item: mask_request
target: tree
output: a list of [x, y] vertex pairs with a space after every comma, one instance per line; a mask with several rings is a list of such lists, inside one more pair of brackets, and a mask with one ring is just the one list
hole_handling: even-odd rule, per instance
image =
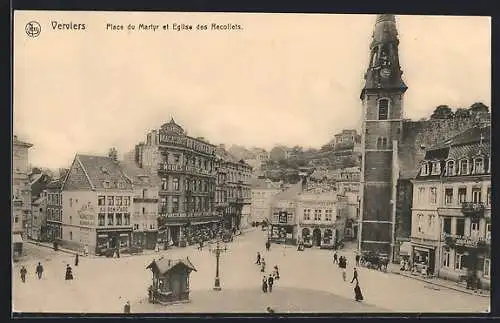
[[454, 115], [452, 109], [447, 105], [440, 105], [436, 107], [434, 111], [430, 117], [430, 119], [449, 119], [453, 118]]
[[475, 102], [477, 103], [472, 104], [470, 108], [468, 110], [472, 113], [489, 113], [489, 107], [487, 106], [481, 102]]
[[471, 114], [470, 115], [470, 110], [463, 108], [457, 108], [454, 115], [454, 118], [461, 119], [470, 118]]

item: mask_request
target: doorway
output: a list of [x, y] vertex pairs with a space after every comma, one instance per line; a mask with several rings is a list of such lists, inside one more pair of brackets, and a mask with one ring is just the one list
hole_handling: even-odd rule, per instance
[[[178, 226], [171, 226], [173, 227], [169, 227], [170, 231], [170, 238], [173, 244], [173, 245], [177, 246], [179, 245], [180, 227]], [[167, 242], [168, 244], [168, 241]]]
[[321, 230], [317, 228], [313, 230], [313, 235], [312, 239], [313, 241], [313, 245], [318, 247], [321, 246]]

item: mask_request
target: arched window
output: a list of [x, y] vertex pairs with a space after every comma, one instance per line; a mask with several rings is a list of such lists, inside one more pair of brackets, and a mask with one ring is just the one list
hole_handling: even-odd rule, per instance
[[455, 174], [455, 161], [453, 160], [448, 160], [446, 164], [446, 176], [454, 176]]
[[384, 98], [378, 100], [378, 120], [386, 120], [388, 119], [389, 101], [388, 99]]
[[461, 161], [460, 159], [459, 166], [460, 166], [459, 171], [461, 175], [468, 175], [469, 172], [468, 165], [469, 164], [467, 159], [462, 159]]
[[479, 157], [474, 159], [474, 173], [477, 174], [481, 174], [485, 172], [484, 161], [485, 160], [481, 157]]

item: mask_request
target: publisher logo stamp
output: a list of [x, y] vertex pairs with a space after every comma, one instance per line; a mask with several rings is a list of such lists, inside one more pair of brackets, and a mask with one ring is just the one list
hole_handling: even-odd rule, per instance
[[27, 23], [25, 28], [26, 34], [30, 37], [35, 38], [39, 36], [41, 32], [41, 27], [39, 23], [35, 21], [31, 21]]

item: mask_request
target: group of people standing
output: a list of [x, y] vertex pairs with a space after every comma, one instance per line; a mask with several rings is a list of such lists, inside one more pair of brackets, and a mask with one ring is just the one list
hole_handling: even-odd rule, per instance
[[[42, 279], [44, 270], [44, 268], [40, 261], [38, 263], [35, 270], [35, 274], [37, 275], [38, 279]], [[73, 271], [72, 267], [68, 264], [66, 265], [65, 276], [65, 280], [73, 280]], [[25, 266], [23, 265], [22, 264], [20, 271], [21, 282], [26, 283], [27, 274], [28, 272]], [[79, 262], [79, 258], [78, 254], [76, 254], [75, 259], [75, 266], [78, 266]]]
[[[346, 277], [347, 261], [346, 257], [342, 256], [338, 257], [338, 255], [336, 251], [334, 251], [333, 260], [334, 264], [337, 264], [340, 269], [341, 269], [342, 273], [342, 277], [344, 281], [346, 281]], [[358, 274], [358, 273], [355, 266], [353, 269], [353, 277], [351, 281], [351, 285], [356, 280], [356, 284], [354, 288], [355, 298], [356, 301], [362, 301], [364, 298], [362, 294], [361, 289], [359, 285]], [[359, 264], [359, 258], [357, 255], [356, 260], [356, 264]]]
[[[255, 263], [256, 265], [260, 266], [260, 270], [263, 274], [262, 283], [262, 292], [265, 293], [270, 292], [268, 293], [272, 293], [274, 282], [280, 279], [279, 270], [277, 265], [276, 264], [273, 268], [273, 272], [267, 275], [265, 273], [266, 271], [266, 264], [265, 259], [261, 256], [260, 252], [257, 252], [257, 259]], [[266, 250], [269, 251], [270, 245], [269, 241], [266, 244]]]

